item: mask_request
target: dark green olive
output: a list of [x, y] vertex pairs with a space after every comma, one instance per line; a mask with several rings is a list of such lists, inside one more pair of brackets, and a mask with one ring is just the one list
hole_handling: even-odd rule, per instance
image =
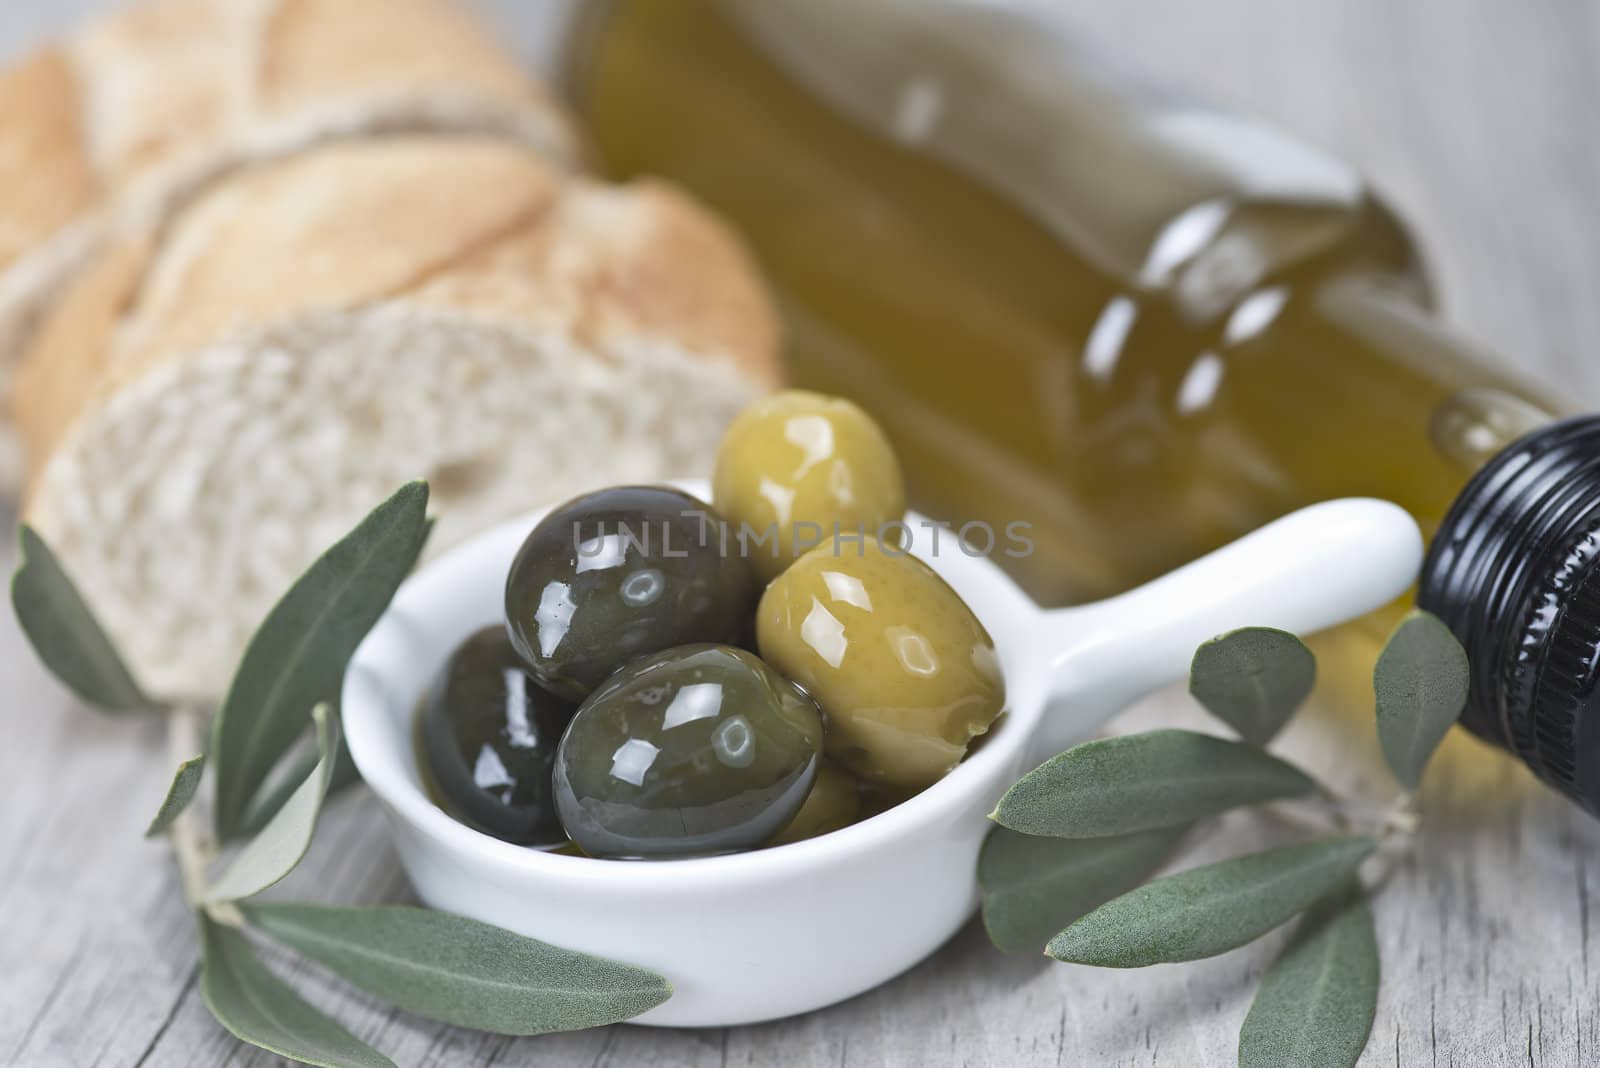
[[543, 691], [522, 663], [500, 625], [478, 631], [459, 646], [429, 690], [422, 705], [420, 739], [427, 770], [447, 812], [502, 840], [523, 844], [552, 844], [566, 839], [552, 799], [552, 768], [561, 736], [576, 707]]
[[731, 538], [726, 523], [707, 504], [681, 491], [660, 487], [617, 487], [582, 496], [553, 511], [528, 536], [510, 568], [504, 600], [512, 642], [546, 689], [576, 701], [584, 698], [621, 664], [640, 655], [694, 642], [734, 643], [745, 636], [759, 592], [754, 572]]
[[619, 670], [581, 705], [561, 743], [554, 774], [556, 802], [567, 833], [590, 856], [640, 858], [715, 854], [757, 848], [793, 820], [811, 790], [818, 769], [822, 743], [821, 713], [811, 699], [749, 652], [721, 644], [678, 647], [643, 657]]

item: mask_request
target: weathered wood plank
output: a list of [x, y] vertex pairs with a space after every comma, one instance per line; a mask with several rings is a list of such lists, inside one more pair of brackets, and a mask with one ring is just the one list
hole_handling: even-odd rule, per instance
[[[1570, 384], [1575, 394], [1600, 404], [1600, 240], [1600, 126], [1600, 8], [1580, 0], [1304, 0], [1290, 5], [1231, 0], [1098, 0], [1072, 5], [1088, 29], [1177, 81], [1275, 118], [1350, 158], [1376, 177], [1425, 241], [1452, 316], [1514, 366]], [[139, 838], [169, 779], [154, 725], [107, 722], [76, 706], [33, 665], [9, 616], [0, 625], [0, 1063], [33, 1068], [240, 1066], [276, 1063], [237, 1045], [210, 1020], [194, 991], [195, 944], [164, 849]], [[726, 1031], [676, 1032], [625, 1028], [515, 1041], [439, 1027], [387, 1009], [306, 967], [272, 956], [317, 1001], [408, 1068], [495, 1065], [698, 1066], [938, 1064], [1158, 1066], [1228, 1065], [1252, 988], [1282, 936], [1202, 964], [1121, 973], [998, 956], [970, 926], [930, 960], [883, 988], [809, 1017]], [[1425, 791], [1429, 830], [1415, 855], [1395, 873], [1376, 905], [1384, 962], [1384, 994], [1366, 1065], [1566, 1066], [1600, 1062], [1599, 825], [1533, 785], [1523, 772], [1464, 738], [1452, 738]], [[407, 890], [368, 797], [337, 800], [310, 859], [282, 893], [343, 901], [403, 900]], [[1332, 778], [1365, 795], [1383, 796], [1383, 773], [1364, 718], [1323, 717], [1296, 727], [1286, 744]], [[13, 0], [0, 6], [0, 52], [11, 53], [49, 26], [97, 5], [90, 0]], [[1186, 865], [1285, 838], [1292, 828], [1236, 814], [1181, 860]], [[1170, 696], [1133, 711], [1120, 726], [1187, 721], [1193, 710]], [[503, 0], [493, 7], [533, 51], [541, 7]]]

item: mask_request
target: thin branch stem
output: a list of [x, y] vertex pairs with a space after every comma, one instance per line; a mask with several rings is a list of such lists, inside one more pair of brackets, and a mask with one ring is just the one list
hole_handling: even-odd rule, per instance
[[[1267, 806], [1261, 810], [1267, 817], [1303, 830], [1321, 834], [1342, 832], [1347, 829], [1348, 821], [1340, 810], [1332, 803], [1309, 806], [1302, 803], [1278, 802]], [[1317, 801], [1326, 801], [1326, 798], [1318, 797]]]
[[1336, 793], [1319, 781], [1316, 781], [1316, 796], [1328, 807], [1332, 819], [1337, 829], [1342, 832], [1350, 831], [1352, 824], [1350, 809], [1350, 802]]
[[1420, 815], [1417, 810], [1415, 794], [1409, 791], [1401, 794], [1389, 808], [1383, 813], [1377, 829], [1380, 836], [1385, 839], [1398, 836], [1408, 836], [1417, 832], [1420, 826]]
[[1420, 816], [1416, 808], [1416, 796], [1411, 792], [1402, 793], [1386, 806], [1362, 804], [1339, 795], [1318, 781], [1314, 793], [1308, 798], [1315, 803], [1311, 808], [1291, 803], [1272, 806], [1266, 810], [1281, 821], [1319, 832], [1356, 833], [1371, 834], [1386, 842], [1411, 836], [1420, 829]]
[[[191, 908], [200, 909], [206, 882], [206, 872], [214, 851], [209, 835], [198, 819], [197, 805], [192, 804], [174, 819], [167, 832], [180, 874], [185, 899]], [[167, 717], [168, 746], [171, 762], [174, 766], [203, 752], [204, 712], [191, 704], [172, 708]]]

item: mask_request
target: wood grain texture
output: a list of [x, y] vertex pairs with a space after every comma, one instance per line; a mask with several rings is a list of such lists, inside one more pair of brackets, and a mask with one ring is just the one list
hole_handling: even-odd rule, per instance
[[[1236, 0], [1086, 0], [1073, 6], [1081, 23], [1119, 50], [1216, 100], [1261, 112], [1358, 163], [1389, 194], [1428, 247], [1449, 315], [1510, 365], [1563, 384], [1600, 407], [1600, 122], [1600, 6], [1586, 0], [1305, 0], [1285, 5]], [[0, 1064], [39, 1068], [267, 1065], [276, 1060], [239, 1047], [209, 1019], [195, 991], [195, 941], [165, 849], [139, 837], [171, 778], [154, 723], [104, 721], [78, 706], [41, 673], [7, 613], [0, 631]], [[972, 924], [934, 957], [883, 988], [814, 1015], [746, 1029], [683, 1032], [623, 1027], [518, 1041], [439, 1027], [381, 1006], [317, 971], [274, 957], [312, 999], [409, 1068], [509, 1065], [995, 1065], [1218, 1066], [1234, 1064], [1234, 1042], [1255, 984], [1283, 934], [1209, 962], [1134, 972], [1108, 972], [996, 954]], [[1429, 833], [1395, 872], [1375, 905], [1384, 965], [1380, 1011], [1363, 1066], [1574, 1066], [1600, 1063], [1599, 825], [1535, 786], [1521, 769], [1461, 736], [1451, 738], [1424, 791]], [[282, 894], [342, 902], [406, 900], [407, 889], [370, 798], [358, 793], [336, 800], [310, 857]], [[1292, 728], [1285, 747], [1351, 790], [1382, 797], [1386, 786], [1371, 728], [1324, 714]], [[11, 53], [89, 1], [8, 0], [0, 6], [0, 52]], [[1290, 837], [1293, 828], [1237, 813], [1179, 861], [1184, 866]], [[1187, 700], [1167, 695], [1128, 713], [1116, 728], [1200, 722]], [[495, 9], [532, 54], [551, 15], [542, 6], [504, 0]]]

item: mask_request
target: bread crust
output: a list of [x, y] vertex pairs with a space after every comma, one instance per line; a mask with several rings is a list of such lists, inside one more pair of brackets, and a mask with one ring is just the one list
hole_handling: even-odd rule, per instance
[[761, 392], [780, 381], [777, 317], [739, 238], [692, 201], [658, 182], [616, 187], [561, 174], [535, 153], [506, 141], [398, 138], [327, 145], [276, 163], [253, 168], [210, 190], [166, 227], [158, 244], [127, 239], [65, 289], [23, 360], [10, 408], [28, 443], [30, 490], [64, 436], [122, 389], [163, 364], [311, 312], [350, 310], [381, 303], [510, 323], [568, 336], [574, 347], [598, 356], [626, 347], [659, 345], [711, 361]]
[[114, 246], [76, 281], [35, 336], [29, 356], [19, 369], [10, 412], [26, 455], [43, 461], [104, 377], [113, 354], [115, 329], [133, 299], [150, 258], [150, 248], [145, 242], [129, 241]]
[[80, 123], [79, 86], [69, 57], [59, 48], [46, 48], [7, 70], [0, 71], [0, 187], [6, 191], [0, 202], [0, 266], [14, 261], [83, 212], [100, 196], [99, 181], [89, 158]]
[[620, 337], [666, 339], [686, 351], [715, 358], [762, 389], [775, 388], [780, 379], [778, 322], [760, 281], [758, 267], [741, 239], [697, 202], [665, 182], [643, 178], [620, 186], [571, 178], [560, 197], [540, 211], [467, 252], [444, 270], [405, 290], [404, 299], [498, 318], [525, 319], [533, 315], [588, 342]]
[[[440, 0], [275, 0], [263, 21], [256, 89], [262, 111], [274, 115], [295, 114], [326, 99], [361, 95], [373, 87], [397, 82], [415, 90], [468, 91], [519, 106], [534, 96], [554, 111], [556, 107], [477, 21], [452, 10], [451, 17], [441, 17]], [[567, 144], [563, 152], [575, 157], [576, 144]]]

